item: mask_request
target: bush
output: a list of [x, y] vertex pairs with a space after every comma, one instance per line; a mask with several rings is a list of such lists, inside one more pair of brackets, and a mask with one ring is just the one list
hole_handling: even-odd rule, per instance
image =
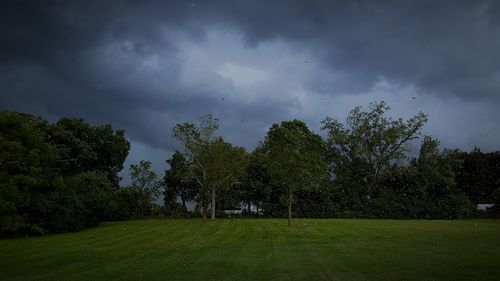
[[41, 236], [45, 235], [45, 231], [40, 227], [36, 225], [32, 225], [29, 230], [29, 233], [33, 235], [40, 236]]
[[134, 218], [139, 217], [141, 213], [141, 209], [142, 193], [138, 190], [134, 188], [130, 187], [122, 187], [117, 190], [114, 194], [114, 202], [110, 206], [110, 214], [107, 219], [116, 220], [122, 220]]

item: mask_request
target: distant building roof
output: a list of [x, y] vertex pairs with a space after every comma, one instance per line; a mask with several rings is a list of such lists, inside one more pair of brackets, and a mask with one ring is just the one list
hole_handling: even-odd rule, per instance
[[477, 204], [477, 210], [486, 210], [486, 209], [494, 206], [496, 204], [490, 203], [480, 203], [482, 204]]

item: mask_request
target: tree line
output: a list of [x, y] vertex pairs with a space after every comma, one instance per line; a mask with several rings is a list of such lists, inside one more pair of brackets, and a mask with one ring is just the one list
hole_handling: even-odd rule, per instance
[[38, 117], [18, 112], [2, 111], [0, 115], [0, 235], [39, 234], [58, 232], [78, 231], [83, 228], [96, 225], [99, 221], [110, 220], [127, 219], [151, 214], [151, 190], [158, 190], [155, 185], [153, 189], [147, 171], [149, 167], [143, 162], [130, 168], [133, 180], [132, 187], [119, 187], [120, 178], [118, 174], [123, 168], [123, 164], [131, 146], [124, 136], [124, 130], [114, 130], [111, 125], [103, 125], [93, 126], [80, 119], [63, 118], [52, 124]]
[[[205, 221], [207, 209], [211, 211], [211, 219], [215, 219], [215, 214], [225, 215], [221, 210], [244, 206], [243, 214], [270, 217], [287, 217], [289, 226], [292, 222], [292, 216], [318, 218], [342, 217], [347, 218], [436, 219], [449, 219], [466, 218], [479, 215], [494, 217], [499, 215], [498, 209], [500, 194], [500, 152], [483, 153], [477, 148], [470, 152], [464, 152], [457, 149], [439, 149], [439, 139], [429, 136], [422, 136], [421, 131], [428, 119], [427, 115], [420, 112], [408, 120], [394, 119], [388, 116], [389, 107], [383, 102], [371, 104], [366, 110], [359, 106], [352, 109], [344, 122], [327, 117], [321, 121], [324, 138], [310, 130], [305, 123], [299, 120], [286, 121], [272, 125], [264, 138], [251, 153], [225, 142], [221, 136], [217, 136], [218, 120], [211, 115], [202, 116], [198, 124], [189, 123], [177, 124], [172, 135], [184, 145], [185, 150], [176, 152], [167, 162], [170, 167], [165, 174], [165, 211], [172, 215], [186, 215], [186, 202], [193, 202]], [[486, 212], [477, 212], [476, 205], [480, 203], [497, 203]]]
[[[116, 130], [110, 125], [91, 125], [80, 119], [62, 118], [53, 124], [32, 115], [11, 111], [0, 111], [0, 235], [33, 234], [73, 231], [95, 225], [100, 221], [150, 217], [159, 215], [176, 216], [201, 216], [203, 220], [213, 219], [224, 214], [223, 210], [243, 207], [243, 214], [248, 216], [287, 217], [291, 227], [293, 217], [327, 218], [331, 217], [354, 218], [440, 219], [463, 218], [480, 215], [494, 217], [499, 215], [500, 181], [500, 152], [483, 153], [478, 149], [467, 153], [454, 148], [441, 150], [437, 139], [421, 135], [421, 130], [427, 121], [427, 116], [421, 112], [407, 120], [389, 118], [387, 114], [389, 107], [383, 102], [371, 104], [369, 108], [355, 107], [344, 122], [329, 118], [322, 120], [323, 137], [312, 131], [301, 120], [291, 120], [272, 125], [263, 139], [253, 151], [249, 152], [224, 140], [222, 136], [217, 135], [218, 119], [211, 115], [202, 116], [197, 124], [189, 123], [176, 124], [171, 135], [183, 144], [184, 150], [175, 152], [167, 162], [168, 168], [161, 180], [151, 169], [151, 163], [145, 160], [128, 168], [133, 182], [128, 186], [120, 186], [119, 173], [131, 147], [122, 130]], [[476, 211], [477, 203], [497, 203], [494, 207], [480, 214]], [[160, 207], [154, 203], [162, 192], [164, 196], [164, 206]], [[194, 204], [195, 212], [188, 212], [187, 203]]]

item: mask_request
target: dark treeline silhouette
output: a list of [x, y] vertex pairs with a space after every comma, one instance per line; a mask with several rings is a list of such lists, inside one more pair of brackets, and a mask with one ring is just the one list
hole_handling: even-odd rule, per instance
[[[120, 188], [118, 172], [122, 169], [130, 147], [123, 130], [114, 130], [111, 125], [91, 125], [80, 119], [63, 118], [54, 123], [27, 114], [9, 111], [0, 112], [0, 235], [36, 234], [73, 231], [96, 225], [99, 221], [149, 217], [158, 215], [179, 216], [200, 216], [205, 219], [223, 215], [225, 209], [243, 208], [243, 216], [288, 217], [289, 227], [292, 223], [292, 217], [335, 218], [457, 219], [477, 216], [498, 217], [500, 192], [500, 152], [483, 153], [477, 148], [470, 152], [439, 148], [439, 141], [429, 136], [421, 136], [421, 129], [428, 119], [422, 112], [407, 120], [390, 118], [385, 115], [389, 109], [384, 102], [372, 104], [366, 112], [360, 107], [353, 108], [344, 123], [327, 117], [322, 121], [324, 138], [313, 132], [300, 120], [285, 121], [272, 126], [257, 147], [249, 154], [244, 148], [235, 146], [216, 135], [218, 120], [211, 115], [201, 116], [199, 124], [182, 123], [173, 128], [173, 136], [184, 145], [185, 150], [176, 152], [167, 162], [169, 167], [160, 181], [151, 170], [151, 162], [143, 161], [130, 167], [132, 185]], [[153, 201], [164, 188], [164, 207], [160, 208]], [[479, 203], [494, 203], [494, 207], [482, 212], [475, 210]], [[195, 211], [188, 212], [188, 203], [195, 205]], [[418, 153], [411, 153], [411, 147], [419, 147]]]
[[[407, 120], [387, 117], [388, 106], [383, 102], [373, 104], [365, 111], [360, 107], [354, 108], [344, 122], [325, 117], [322, 123], [326, 138], [322, 138], [308, 129], [305, 123], [298, 120], [286, 121], [272, 126], [262, 142], [250, 153], [246, 153], [246, 159], [228, 161], [215, 159], [216, 151], [211, 148], [216, 137], [217, 119], [210, 115], [201, 118], [199, 124], [178, 124], [173, 133], [186, 147], [186, 151], [177, 151], [168, 162], [170, 167], [165, 174], [165, 209], [168, 214], [181, 216], [187, 213], [186, 202], [191, 201], [203, 212], [208, 208], [213, 212], [224, 216], [223, 209], [243, 208], [243, 214], [270, 217], [288, 217], [290, 226], [292, 214], [297, 217], [324, 218], [335, 217], [354, 218], [433, 219], [452, 219], [479, 216], [498, 217], [500, 190], [500, 152], [483, 153], [477, 149], [469, 153], [454, 149], [439, 149], [439, 140], [429, 136], [421, 136], [421, 130], [427, 121], [427, 116], [421, 112]], [[230, 179], [206, 170], [208, 166], [213, 167], [225, 165], [238, 168], [232, 173], [239, 175]], [[484, 212], [477, 211], [476, 206], [482, 202], [496, 205]], [[211, 182], [201, 189], [199, 180], [211, 176]], [[412, 153], [411, 147], [420, 147], [419, 151]]]
[[30, 115], [16, 112], [2, 111], [0, 115], [0, 235], [25, 234], [41, 234], [49, 232], [57, 232], [76, 231], [88, 226], [94, 226], [101, 220], [129, 217], [125, 210], [129, 210], [128, 204], [135, 201], [137, 195], [127, 189], [119, 189], [119, 180], [118, 173], [122, 168], [130, 146], [122, 130], [113, 130], [110, 125], [92, 126], [79, 119], [62, 118], [54, 124]]

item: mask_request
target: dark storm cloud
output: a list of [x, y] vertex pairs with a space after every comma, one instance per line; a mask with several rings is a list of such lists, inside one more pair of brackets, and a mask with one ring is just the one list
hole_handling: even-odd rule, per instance
[[249, 44], [257, 44], [263, 41], [283, 38], [298, 45], [304, 45], [316, 51], [318, 56], [326, 59], [325, 63], [340, 68], [357, 78], [355, 83], [346, 83], [346, 89], [330, 89], [357, 91], [369, 87], [381, 76], [419, 85], [430, 90], [448, 91], [452, 94], [469, 95], [497, 95], [499, 83], [500, 47], [500, 4], [496, 1], [294, 1], [201, 1], [197, 2], [177, 1], [99, 1], [90, 4], [86, 1], [78, 2], [57, 2], [35, 1], [7, 5], [2, 15], [2, 59], [7, 60], [40, 61], [61, 68], [60, 72], [67, 73], [73, 63], [78, 62], [80, 54], [106, 40], [131, 40], [131, 44], [125, 47], [138, 52], [155, 52], [159, 49], [174, 48], [161, 34], [163, 28], [178, 28], [199, 39], [207, 27], [214, 26], [234, 27], [242, 32]]
[[[387, 81], [405, 88], [414, 88], [436, 105], [446, 96], [468, 101], [482, 100], [487, 104], [499, 104], [500, 73], [500, 6], [496, 1], [170, 1], [13, 1], [2, 4], [0, 11], [0, 103], [1, 109], [17, 109], [48, 117], [77, 116], [98, 123], [112, 123], [117, 127], [124, 128], [131, 139], [158, 149], [174, 150], [180, 147], [170, 136], [170, 130], [176, 122], [195, 121], [197, 117], [210, 111], [222, 119], [221, 133], [237, 143], [252, 148], [271, 123], [297, 116], [317, 123], [326, 110], [345, 112], [343, 107], [359, 101], [359, 97], [373, 98], [370, 94], [380, 81]], [[261, 71], [250, 64], [254, 61], [273, 59], [284, 53], [279, 66], [269, 64]], [[400, 102], [400, 111], [413, 110], [415, 106]], [[446, 143], [452, 145], [468, 144], [476, 139], [453, 143], [451, 135]], [[481, 117], [479, 121], [487, 123], [490, 129], [498, 126]], [[435, 132], [450, 126], [446, 123], [438, 123]], [[414, 95], [410, 90], [405, 94], [393, 90], [392, 95]], [[232, 56], [225, 65], [216, 60]], [[241, 35], [242, 45], [231, 45]], [[250, 66], [234, 64], [234, 60], [243, 61]], [[272, 82], [261, 82], [262, 77], [271, 77]], [[500, 116], [489, 112], [489, 121]], [[216, 37], [226, 33], [230, 34], [228, 38]], [[340, 102], [329, 97], [340, 97]], [[435, 113], [446, 114], [446, 109]]]
[[[2, 66], [1, 70], [2, 107], [27, 109], [41, 115], [68, 116], [83, 116], [95, 122], [110, 122], [128, 129], [130, 137], [157, 147], [179, 148], [169, 139], [169, 127], [185, 119], [193, 119], [192, 115], [219, 111], [219, 100], [211, 100], [202, 90], [182, 88], [177, 84], [180, 60], [175, 55], [177, 51], [169, 38], [162, 34], [163, 28], [180, 29], [195, 41], [204, 35], [200, 26], [189, 26], [191, 22], [196, 22], [195, 18], [190, 19], [186, 12], [194, 7], [189, 3], [150, 3], [142, 6], [135, 3], [121, 2], [92, 4], [73, 2], [19, 2], [5, 6], [1, 16], [2, 44], [0, 48]], [[164, 60], [161, 77], [154, 73], [137, 77], [138, 81], [127, 81], [146, 56], [160, 54]], [[162, 112], [172, 117], [161, 131], [155, 121]], [[167, 90], [153, 87], [159, 81], [170, 86]], [[185, 99], [181, 93], [189, 90], [191, 94]], [[113, 57], [109, 58], [106, 48], [111, 48]], [[239, 108], [237, 104], [229, 106], [227, 101], [224, 107]], [[132, 59], [128, 53], [135, 53]]]
[[235, 23], [244, 33], [251, 44], [282, 37], [298, 45], [305, 45], [316, 51], [327, 65], [344, 70], [351, 79], [352, 83], [346, 83], [340, 87], [333, 86], [324, 90], [329, 93], [336, 91], [360, 92], [370, 87], [381, 76], [404, 83], [413, 83], [426, 90], [472, 98], [479, 96], [499, 96], [500, 80], [499, 68], [500, 64], [500, 3], [495, 1], [314, 1], [270, 1], [271, 3], [256, 5], [248, 3], [243, 7], [233, 8], [230, 21]]

